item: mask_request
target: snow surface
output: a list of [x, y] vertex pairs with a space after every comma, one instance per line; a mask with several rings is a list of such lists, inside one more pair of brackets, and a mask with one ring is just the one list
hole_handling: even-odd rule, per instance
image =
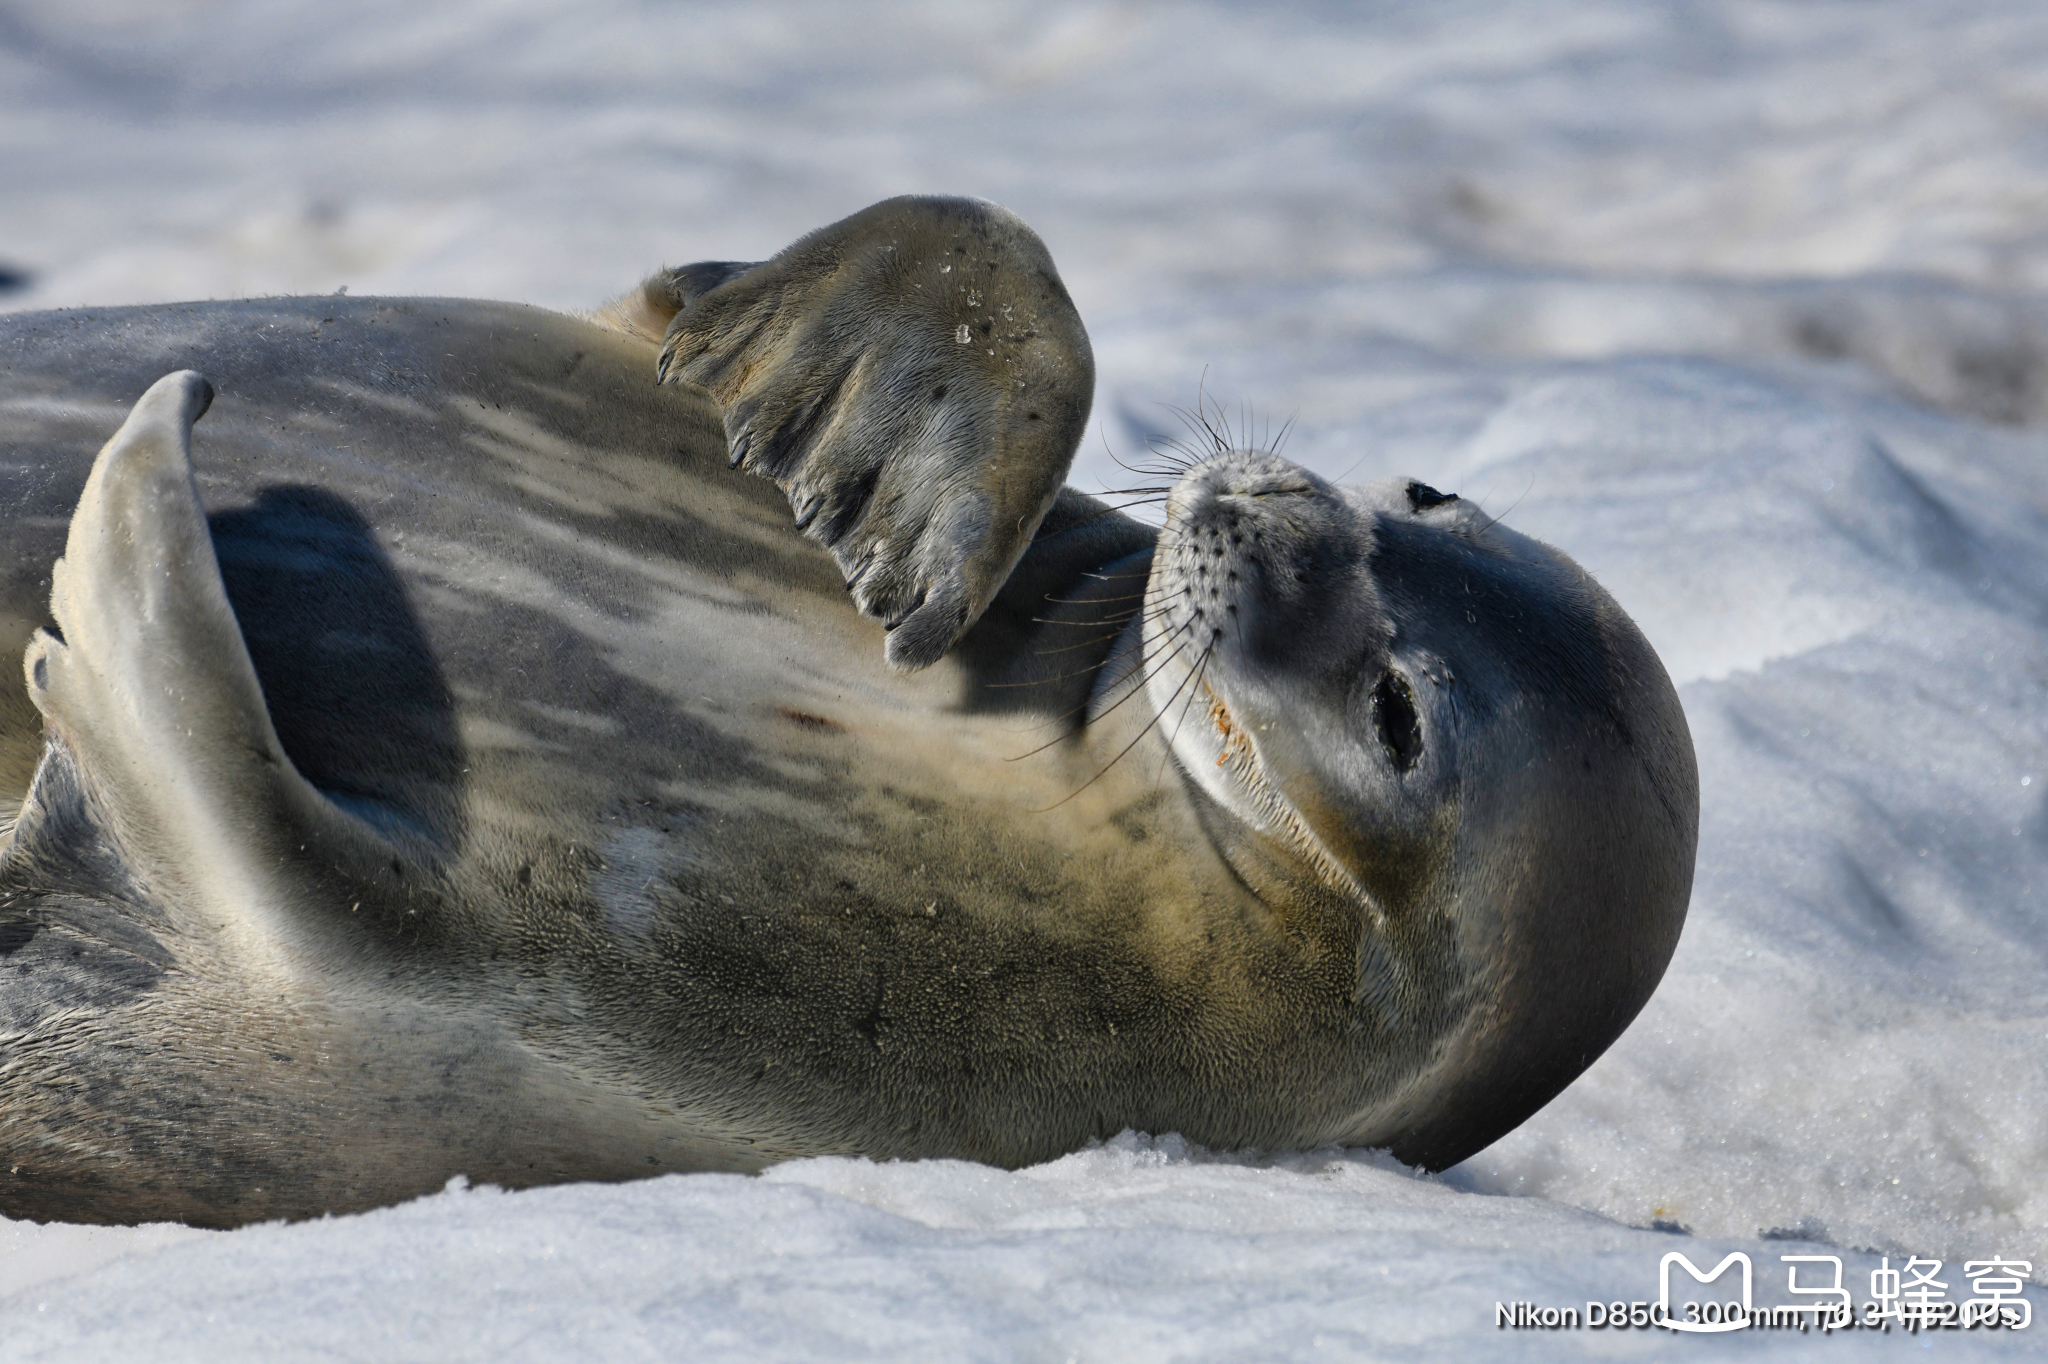
[[1050, 243], [1097, 342], [1098, 412], [1075, 481], [1112, 486], [1200, 400], [1255, 434], [1293, 420], [1285, 450], [1334, 478], [1410, 475], [1471, 498], [1579, 558], [1638, 620], [1679, 682], [1702, 766], [1702, 839], [1691, 919], [1665, 982], [1633, 1029], [1572, 1088], [1498, 1145], [1438, 1179], [1353, 1151], [1252, 1160], [1136, 1136], [1015, 1174], [955, 1163], [796, 1162], [757, 1179], [712, 1175], [510, 1194], [465, 1189], [358, 1217], [224, 1233], [0, 1224], [0, 1356], [9, 1359], [1271, 1359], [2039, 1353], [2048, 1331], [1874, 1337], [1496, 1330], [1493, 1303], [1654, 1299], [1661, 1255], [1752, 1254], [1761, 1306], [1787, 1301], [1780, 1254], [1840, 1254], [1859, 1302], [1877, 1255], [1939, 1257], [1956, 1298], [1964, 1259], [2026, 1258], [2048, 1279], [2048, 201], [2048, 8], [2037, 4], [1574, 1], [1501, 4], [632, 4], [625, 0], [311, 1], [0, 4], [0, 269], [27, 277], [0, 306], [45, 307], [288, 291], [469, 294], [586, 307], [665, 261], [759, 256], [874, 199], [909, 190], [982, 194], [1021, 212]]

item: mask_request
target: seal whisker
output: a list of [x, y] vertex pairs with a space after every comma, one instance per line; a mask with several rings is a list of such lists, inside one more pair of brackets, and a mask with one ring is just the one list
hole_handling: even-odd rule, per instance
[[1162, 779], [1165, 764], [1172, 756], [1173, 748], [1193, 702], [1202, 690], [1207, 663], [1213, 654], [1214, 638], [1205, 648], [1192, 673], [1194, 684], [1184, 702], [1173, 732], [1168, 738], [1166, 749], [1162, 756], [1160, 767], [1155, 771], [1154, 786]]
[[[1096, 620], [1063, 620], [1058, 618], [1038, 617], [1034, 616], [1029, 618], [1033, 623], [1077, 628], [1105, 624], [1126, 624], [1143, 612], [1143, 607], [1135, 607], [1116, 613], [1112, 613]], [[1078, 599], [1065, 604], [1089, 604], [1086, 599]], [[1115, 600], [1144, 600], [1142, 595]]]
[[[1175, 646], [1173, 652], [1160, 661], [1157, 668], [1134, 684], [1120, 697], [1102, 712], [1103, 717], [1114, 712], [1133, 696], [1141, 693], [1150, 680], [1172, 662], [1186, 646], [1185, 641]], [[1021, 761], [1044, 751], [1060, 742], [1067, 736], [1062, 734], [1026, 752], [1003, 760], [1011, 762]], [[1087, 709], [1088, 701], [1044, 723], [1058, 724]], [[1132, 671], [1145, 667], [1152, 660], [1142, 657]], [[1188, 627], [1184, 625], [1172, 633], [1177, 634]]]
[[1016, 682], [982, 684], [983, 689], [1017, 689], [1040, 686], [1077, 677], [1091, 675], [1099, 672], [1099, 665], [1091, 665], [1065, 674]]
[[[1149, 622], [1160, 618], [1154, 614], [1141, 617], [1136, 613], [1121, 617], [1093, 622], [1114, 627], [1104, 632], [1067, 645], [1033, 650], [1033, 656], [1045, 656], [1087, 648], [1107, 640], [1112, 640], [1127, 632], [1132, 622], [1141, 618]], [[1081, 625], [1085, 622], [1044, 622], [1051, 624]]]
[[1111, 640], [1125, 632], [1122, 627], [1073, 644], [1056, 648], [1039, 649], [1033, 651], [1033, 657], [1043, 657], [1088, 648], [1107, 640]]
[[1170, 491], [1151, 496], [1135, 497], [1129, 500], [1106, 505], [1103, 511], [1077, 522], [1070, 524], [1079, 525], [1100, 519], [1104, 516], [1128, 511], [1130, 508], [1164, 502], [1170, 500]]
[[[1113, 456], [1119, 467], [1130, 473], [1149, 478], [1163, 478], [1176, 479], [1184, 473], [1184, 468], [1174, 465], [1163, 467], [1144, 465], [1133, 465]], [[1120, 490], [1110, 489], [1105, 493], [1113, 495]], [[1152, 453], [1158, 453], [1155, 449]]]
[[[1057, 618], [1031, 617], [1033, 623], [1073, 627], [1083, 627], [1101, 624], [1125, 625], [1141, 616], [1149, 620], [1160, 618], [1172, 610], [1172, 601], [1166, 601], [1153, 608], [1133, 607], [1120, 612], [1108, 614], [1098, 620], [1062, 620]], [[1144, 601], [1150, 594], [1135, 594], [1131, 596], [1106, 600], [1119, 601]], [[1173, 593], [1174, 597], [1186, 596], [1190, 589], [1180, 588]], [[1079, 599], [1069, 604], [1090, 604], [1087, 599]]]
[[[1080, 795], [1104, 777], [1150, 733], [1156, 728], [1165, 708], [1163, 705], [1129, 742], [1099, 771], [1085, 783], [1058, 802], [1044, 809], [1030, 812], [1036, 814], [1048, 813]], [[1199, 674], [1191, 670], [1188, 678], [1184, 679], [1169, 696], [1166, 705], [1170, 706], [1185, 686]], [[1205, 663], [1209, 650], [1205, 647], [1201, 661]], [[1181, 650], [1177, 648], [1173, 656], [1177, 657]], [[1172, 662], [1171, 657], [1166, 662]]]
[[1182, 476], [1204, 457], [1197, 451], [1183, 444], [1175, 437], [1154, 437], [1147, 440], [1147, 450], [1164, 461], [1166, 467], [1158, 469], [1138, 467], [1132, 471], [1141, 473]]
[[1342, 486], [1366, 460], [1368, 453], [1362, 452], [1356, 459], [1339, 474], [1328, 480], [1335, 485]]
[[[1102, 717], [1112, 713], [1140, 691], [1184, 650], [1188, 641], [1184, 638], [1173, 644], [1171, 652], [1164, 654], [1142, 654], [1125, 675], [1143, 670], [1157, 660], [1156, 666], [1102, 712]], [[1181, 624], [1154, 645], [1147, 647], [1162, 648], [1176, 637], [1189, 631], [1194, 622], [1188, 621]]]
[[1038, 543], [1053, 535], [1063, 534], [1077, 528], [1127, 511], [1132, 507], [1168, 500], [1169, 495], [1144, 498], [1113, 505], [1107, 505], [1100, 511], [1075, 521], [1062, 523], [1057, 529], [1049, 531], [1042, 526], [1034, 537], [1033, 544]]
[[[1033, 618], [1034, 622], [1054, 625], [1083, 626], [1097, 624], [1116, 626], [1118, 634], [1133, 621], [1141, 619], [1149, 622], [1169, 618], [1173, 608], [1171, 603], [1163, 603], [1155, 608], [1132, 608], [1121, 613], [1105, 616], [1099, 621], [1062, 621], [1050, 618]], [[1183, 589], [1175, 595], [1184, 595], [1187, 589]]]
[[[1168, 459], [1170, 467], [1165, 469], [1156, 469], [1133, 465], [1125, 461], [1113, 451], [1109, 451], [1112, 461], [1128, 472], [1149, 476], [1164, 476], [1177, 477], [1185, 472], [1188, 466], [1169, 456], [1160, 456]], [[1148, 453], [1161, 454], [1154, 442], [1158, 438], [1147, 436], [1145, 443]]]
[[1283, 423], [1278, 434], [1265, 448], [1268, 453], [1278, 456], [1287, 442], [1296, 425], [1298, 412], [1289, 416]]
[[1045, 601], [1052, 604], [1073, 604], [1077, 605], [1108, 604], [1121, 601], [1140, 600], [1149, 594], [1142, 592], [1118, 597], [1106, 598], [1085, 598], [1081, 599], [1046, 597]]
[[1475, 533], [1475, 537], [1484, 534], [1519, 506], [1533, 488], [1535, 477], [1533, 472], [1530, 481], [1523, 492], [1505, 511], [1491, 519]]

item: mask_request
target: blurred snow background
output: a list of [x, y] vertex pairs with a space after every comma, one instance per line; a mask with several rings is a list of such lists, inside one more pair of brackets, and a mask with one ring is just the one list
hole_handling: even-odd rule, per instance
[[464, 1190], [362, 1217], [230, 1233], [0, 1225], [0, 1357], [28, 1359], [1392, 1359], [1729, 1354], [2027, 1353], [2046, 1332], [1842, 1339], [1753, 1330], [1680, 1344], [1664, 1333], [1496, 1331], [1492, 1304], [1655, 1298], [1659, 1256], [1752, 1253], [1760, 1306], [1788, 1302], [1780, 1253], [1839, 1253], [1859, 1302], [1878, 1255], [1943, 1258], [1951, 1297], [1968, 1296], [1962, 1261], [2006, 1255], [2048, 1274], [2048, 101], [2048, 8], [2033, 4], [1595, 0], [1404, 4], [466, 2], [0, 1], [0, 308], [34, 308], [292, 292], [465, 294], [588, 307], [665, 261], [758, 257], [879, 197], [909, 191], [975, 193], [1016, 209], [1046, 237], [1097, 342], [1098, 414], [1074, 481], [1108, 485], [1203, 392], [1254, 433], [1294, 420], [1286, 451], [1336, 478], [1412, 475], [1475, 499], [1582, 560], [1642, 624], [1681, 686], [1702, 764], [1704, 820], [1692, 917], [1665, 984], [1623, 1041], [1522, 1130], [1438, 1180], [1355, 1151], [1255, 1160], [1134, 1137], [1030, 1171], [812, 1160], [751, 1180], [714, 1176], [514, 1194]]

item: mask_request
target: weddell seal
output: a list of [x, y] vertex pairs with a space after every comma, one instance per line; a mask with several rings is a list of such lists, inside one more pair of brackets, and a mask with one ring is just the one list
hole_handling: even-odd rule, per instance
[[763, 1165], [819, 1152], [1033, 1163], [1132, 1127], [1231, 1149], [1367, 1144], [1440, 1168], [1505, 1134], [1585, 1069], [1644, 1005], [1677, 942], [1693, 874], [1696, 767], [1677, 697], [1651, 649], [1610, 597], [1565, 557], [1412, 480], [1343, 490], [1276, 456], [1219, 442], [1178, 469], [1157, 531], [1061, 485], [1093, 396], [1088, 340], [1042, 244], [1015, 216], [975, 200], [898, 199], [817, 232], [771, 260], [666, 270], [595, 320], [478, 301], [296, 298], [17, 315], [0, 320], [0, 647], [24, 662], [0, 688], [0, 1212], [12, 1217], [224, 1225], [358, 1209], [432, 1191], [456, 1174], [509, 1186]]

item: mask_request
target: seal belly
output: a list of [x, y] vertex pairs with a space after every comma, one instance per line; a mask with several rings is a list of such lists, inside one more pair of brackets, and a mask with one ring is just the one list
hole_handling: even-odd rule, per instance
[[[774, 487], [728, 470], [717, 412], [698, 390], [655, 385], [644, 345], [514, 305], [320, 299], [7, 319], [5, 403], [90, 415], [9, 426], [8, 460], [54, 509], [76, 499], [110, 409], [140, 374], [196, 362], [220, 385], [192, 465], [222, 583], [281, 749], [318, 797], [360, 827], [341, 862], [271, 892], [291, 940], [269, 957], [217, 923], [175, 867], [117, 893], [111, 870], [82, 868], [61, 896], [13, 863], [0, 908], [49, 947], [160, 917], [147, 983], [90, 1004], [91, 1027], [65, 1032], [46, 1009], [16, 1034], [4, 1131], [12, 1163], [39, 1174], [5, 1195], [11, 1213], [232, 1221], [364, 1206], [419, 1192], [458, 1171], [507, 1183], [751, 1165], [827, 1150], [1031, 1161], [1136, 1123], [1238, 1145], [1290, 1135], [1232, 1082], [1184, 1103], [1191, 1076], [1306, 1084], [1265, 988], [1321, 997], [1341, 1025], [1345, 954], [1306, 967], [1212, 853], [1140, 716], [1086, 728], [1027, 707], [991, 714], [961, 704], [967, 664], [896, 673], [824, 551], [793, 536]], [[89, 780], [59, 842], [91, 846], [111, 799]], [[9, 541], [9, 579], [40, 585], [61, 542]], [[104, 1098], [131, 1077], [150, 1077], [152, 1103]], [[366, 1154], [343, 1161], [331, 1147], [345, 1133]], [[294, 856], [290, 832], [268, 835], [280, 861]], [[125, 1193], [106, 1170], [139, 1161]]]

